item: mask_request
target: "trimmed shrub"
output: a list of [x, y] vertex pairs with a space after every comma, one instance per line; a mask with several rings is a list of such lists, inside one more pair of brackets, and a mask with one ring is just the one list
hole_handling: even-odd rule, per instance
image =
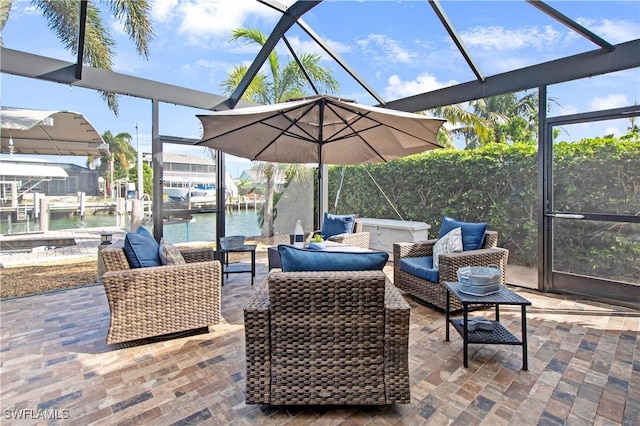
[[[346, 166], [336, 214], [356, 213], [361, 217], [371, 217], [423, 221], [431, 224], [433, 233], [439, 228], [442, 217], [446, 215], [465, 221], [487, 221], [490, 229], [500, 232], [500, 246], [510, 249], [510, 263], [533, 266], [537, 264], [537, 246], [538, 154], [536, 146], [529, 144], [492, 144], [473, 150], [435, 150], [385, 163], [357, 166]], [[554, 204], [557, 211], [637, 215], [640, 210], [640, 144], [636, 141], [612, 138], [596, 138], [554, 144]], [[624, 226], [615, 226], [609, 222], [573, 221], [558, 228], [555, 235], [556, 251], [562, 253], [554, 265], [566, 271], [593, 275], [637, 277], [640, 282], [640, 239], [637, 226]], [[341, 180], [341, 166], [330, 166], [329, 171], [329, 199], [332, 206]]]

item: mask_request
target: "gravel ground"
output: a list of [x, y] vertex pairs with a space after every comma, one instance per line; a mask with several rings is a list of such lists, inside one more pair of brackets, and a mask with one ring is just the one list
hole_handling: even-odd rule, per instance
[[[19, 267], [8, 267], [0, 270], [0, 298], [5, 298], [45, 292], [55, 290], [96, 284], [97, 275], [97, 260], [86, 261], [70, 260], [62, 260], [53, 264], [48, 264]], [[284, 242], [284, 237], [258, 240], [258, 248], [256, 252], [256, 259], [266, 259], [268, 245]], [[247, 261], [247, 255], [232, 253], [229, 260], [233, 262], [238, 260]]]
[[54, 264], [42, 265], [37, 265], [25, 267], [16, 267], [0, 269], [0, 298], [5, 298], [23, 295], [38, 293], [65, 288], [77, 287], [81, 286], [95, 284], [97, 276], [97, 261], [92, 261], [79, 263], [75, 262], [63, 262]]

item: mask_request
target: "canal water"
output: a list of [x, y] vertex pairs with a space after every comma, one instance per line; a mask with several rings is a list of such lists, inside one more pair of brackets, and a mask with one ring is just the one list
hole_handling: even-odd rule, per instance
[[[192, 222], [170, 223], [165, 223], [163, 227], [164, 235], [168, 240], [174, 243], [181, 243], [195, 241], [215, 241], [216, 237], [215, 229], [216, 213], [204, 213], [202, 214], [194, 214]], [[243, 235], [248, 237], [257, 236], [261, 234], [255, 209], [241, 211], [226, 211], [226, 235]], [[49, 230], [57, 230], [83, 228], [95, 228], [116, 226], [116, 215], [86, 215], [83, 221], [76, 217], [51, 218], [49, 226]], [[11, 233], [18, 233], [38, 231], [38, 223], [17, 222], [12, 224]], [[0, 224], [0, 234], [8, 235], [7, 221], [3, 220]], [[152, 226], [144, 226], [151, 230]]]

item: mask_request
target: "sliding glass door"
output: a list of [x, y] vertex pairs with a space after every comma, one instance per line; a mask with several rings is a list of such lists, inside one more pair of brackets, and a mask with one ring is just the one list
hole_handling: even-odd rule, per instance
[[[613, 300], [628, 306], [640, 307], [640, 170], [636, 156], [629, 159], [627, 144], [640, 144], [637, 133], [633, 134], [639, 108], [621, 108], [604, 112], [588, 113], [548, 119], [545, 127], [547, 155], [543, 165], [543, 223], [544, 256], [543, 281], [546, 290], [582, 295], [594, 300]], [[610, 129], [626, 129], [627, 136], [611, 138], [601, 134], [571, 142], [563, 142], [563, 136], [579, 132], [584, 133], [585, 125], [596, 121]]]

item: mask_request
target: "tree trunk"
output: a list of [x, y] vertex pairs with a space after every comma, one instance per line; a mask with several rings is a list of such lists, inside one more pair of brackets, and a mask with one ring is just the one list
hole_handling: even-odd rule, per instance
[[265, 173], [267, 178], [266, 192], [265, 195], [264, 218], [262, 233], [263, 237], [272, 237], [274, 234], [274, 223], [273, 210], [275, 187], [275, 174], [273, 170], [270, 170], [269, 173]]

